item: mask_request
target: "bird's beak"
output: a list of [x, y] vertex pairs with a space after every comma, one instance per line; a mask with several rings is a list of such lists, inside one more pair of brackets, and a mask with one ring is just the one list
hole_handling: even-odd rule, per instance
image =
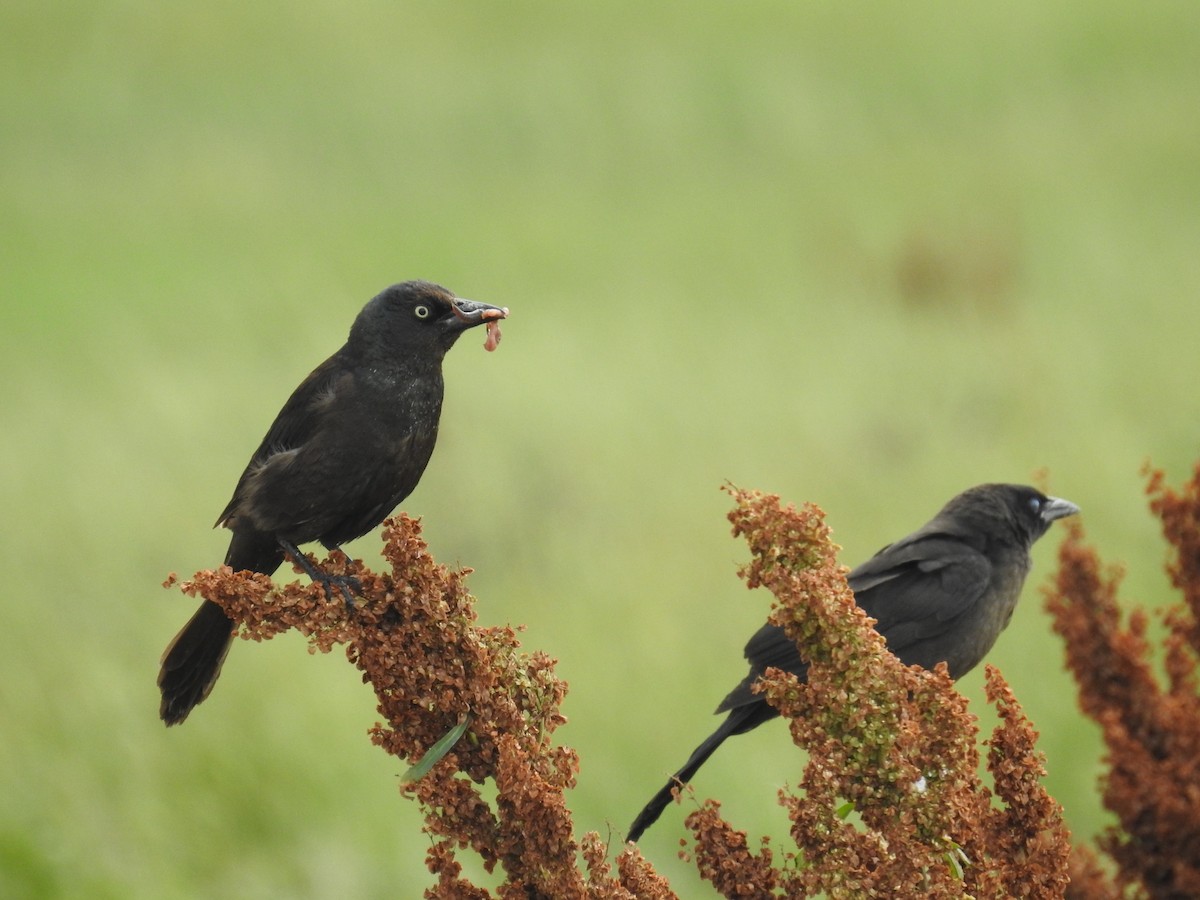
[[455, 325], [458, 330], [465, 330], [488, 322], [507, 318], [509, 313], [508, 309], [460, 298], [453, 298], [452, 307], [455, 317]]
[[1040, 512], [1040, 517], [1047, 525], [1055, 520], [1079, 513], [1079, 507], [1073, 503], [1064, 499], [1053, 497], [1048, 497]]

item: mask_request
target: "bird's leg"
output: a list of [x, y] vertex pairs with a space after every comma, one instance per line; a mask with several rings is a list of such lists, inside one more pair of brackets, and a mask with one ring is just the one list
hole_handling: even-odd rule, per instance
[[353, 614], [355, 610], [351, 588], [361, 592], [361, 584], [358, 579], [350, 575], [333, 575], [325, 572], [313, 565], [297, 546], [279, 536], [278, 543], [289, 557], [302, 568], [312, 581], [320, 583], [324, 588], [329, 600], [333, 600], [333, 589], [335, 585], [341, 592], [348, 612]]
[[[345, 574], [328, 577], [340, 586], [347, 604], [348, 612], [352, 614], [355, 609], [352, 599], [346, 588], [352, 589], [357, 596], [362, 594], [362, 585], [359, 579], [353, 575]], [[339, 546], [327, 548], [331, 550], [335, 549], [342, 553], [348, 568], [352, 561], [348, 554]]]

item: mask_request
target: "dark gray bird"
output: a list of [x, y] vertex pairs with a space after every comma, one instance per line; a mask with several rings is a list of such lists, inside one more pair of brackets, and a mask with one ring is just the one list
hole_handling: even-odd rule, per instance
[[[889, 650], [905, 663], [931, 669], [939, 662], [946, 662], [952, 679], [960, 678], [980, 662], [1010, 620], [1031, 564], [1030, 549], [1056, 519], [1078, 513], [1078, 507], [1065, 500], [1046, 496], [1030, 486], [987, 484], [970, 488], [949, 501], [933, 519], [917, 531], [883, 549], [847, 575], [858, 605], [877, 621], [876, 629], [886, 640]], [[672, 788], [689, 780], [727, 737], [747, 732], [778, 715], [762, 696], [752, 692], [752, 687], [767, 668], [774, 667], [806, 678], [807, 666], [798, 648], [777, 625], [765, 624], [747, 643], [745, 653], [751, 672], [720, 704], [716, 713], [728, 712], [726, 719], [650, 801], [632, 824], [627, 840], [635, 841], [654, 823], [671, 800]]]
[[[234, 532], [224, 562], [234, 570], [272, 574], [288, 556], [332, 593], [336, 585], [350, 602], [348, 580], [314, 570], [297, 546], [317, 540], [330, 550], [363, 535], [381, 523], [417, 485], [435, 447], [443, 396], [442, 359], [465, 330], [487, 323], [487, 348], [493, 350], [499, 338], [499, 320], [507, 316], [508, 310], [459, 298], [443, 287], [421, 280], [390, 286], [366, 304], [353, 323], [346, 343], [302, 382], [283, 406], [238, 482], [231, 500], [216, 522]], [[206, 600], [164, 651], [158, 681], [162, 696], [159, 715], [168, 726], [181, 722], [211, 691], [232, 641], [234, 626], [218, 605]]]

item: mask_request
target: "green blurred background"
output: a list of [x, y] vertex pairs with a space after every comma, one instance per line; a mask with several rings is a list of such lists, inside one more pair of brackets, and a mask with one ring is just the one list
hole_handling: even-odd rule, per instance
[[[1127, 598], [1165, 600], [1164, 551], [1141, 495], [1140, 465], [1149, 457], [1180, 481], [1198, 452], [1196, 346], [1200, 323], [1200, 8], [1194, 4], [626, 3], [12, 3], [0, 10], [0, 271], [3, 374], [4, 646], [0, 668], [0, 895], [37, 897], [417, 897], [428, 880], [416, 807], [396, 794], [401, 765], [368, 744], [374, 700], [339, 654], [311, 658], [298, 636], [234, 648], [216, 693], [181, 729], [157, 721], [157, 656], [194, 605], [159, 582], [221, 562], [227, 537], [209, 528], [278, 407], [303, 375], [340, 344], [358, 308], [387, 283], [420, 276], [513, 311], [499, 353], [486, 355], [474, 333], [449, 356], [441, 444], [407, 511], [422, 516], [435, 557], [468, 566], [484, 623], [526, 623], [525, 644], [553, 653], [571, 687], [561, 740], [580, 750], [584, 769], [569, 802], [578, 828], [620, 838], [638, 808], [716, 722], [709, 711], [745, 671], [739, 652], [769, 607], [734, 577], [746, 549], [728, 535], [724, 480], [822, 504], [850, 565], [924, 522], [949, 496], [978, 481], [1035, 479], [1083, 506], [1087, 530], [1108, 559], [1128, 562]], [[1038, 592], [1053, 569], [1057, 529], [1040, 546], [1024, 602], [993, 654], [1043, 735], [1051, 788], [1081, 838], [1103, 828], [1096, 730], [1081, 718]], [[704, 769], [695, 787], [753, 835], [787, 833], [774, 791], [800, 771], [785, 730], [776, 724], [732, 741]], [[642, 846], [685, 898], [712, 895], [676, 856], [683, 811], [671, 808]], [[987, 727], [979, 672], [960, 682]], [[351, 549], [377, 561], [376, 534]]]

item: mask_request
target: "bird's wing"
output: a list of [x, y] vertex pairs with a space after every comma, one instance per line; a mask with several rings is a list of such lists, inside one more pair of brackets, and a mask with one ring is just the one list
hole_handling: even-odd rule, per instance
[[217, 521], [217, 525], [223, 525], [235, 514], [243, 498], [247, 483], [252, 476], [278, 455], [291, 453], [306, 443], [321, 429], [326, 418], [326, 410], [332, 407], [332, 402], [338, 393], [351, 389], [353, 380], [351, 373], [343, 364], [340, 351], [321, 364], [297, 387], [279, 412], [240, 478], [231, 499]]
[[[726, 697], [717, 708], [717, 713], [741, 707], [762, 705], [767, 719], [774, 715], [761, 696], [752, 690], [754, 684], [767, 668], [778, 668], [804, 678], [807, 672], [807, 665], [802, 658], [796, 645], [787, 637], [782, 628], [767, 622], [752, 636], [746, 645], [744, 655], [750, 666], [750, 673]], [[753, 727], [764, 719], [759, 719], [746, 728]]]
[[860, 606], [877, 621], [876, 629], [887, 639], [890, 650], [903, 658], [906, 647], [947, 630], [961, 614], [970, 609], [985, 595], [992, 572], [992, 565], [983, 553], [954, 535], [941, 533], [925, 534], [918, 533], [884, 549], [848, 574], [848, 581]]
[[[908, 648], [951, 629], [959, 616], [977, 603], [988, 587], [992, 567], [985, 555], [954, 534], [939, 532], [918, 532], [884, 548], [848, 575], [848, 582], [860, 607], [877, 621], [876, 630], [886, 638], [890, 650], [904, 660]], [[779, 627], [768, 623], [761, 627], [747, 643], [744, 654], [751, 667], [748, 676], [723, 700], [718, 712], [761, 701], [761, 696], [752, 692], [752, 685], [767, 668], [774, 667], [805, 677], [808, 668], [796, 646]]]
[[761, 672], [767, 668], [774, 667], [800, 675], [806, 667], [801, 659], [795, 644], [790, 640], [779, 626], [768, 623], [760, 628], [746, 644], [744, 655], [753, 668]]
[[[915, 536], [888, 546], [848, 574], [848, 581], [858, 605], [877, 621], [877, 630], [890, 640], [895, 629], [906, 622], [949, 622], [976, 603], [986, 590], [991, 572], [991, 565], [985, 555], [952, 535]], [[804, 665], [795, 646], [778, 626], [766, 623], [749, 639], [744, 650], [745, 658], [759, 671], [773, 666], [802, 675]]]

